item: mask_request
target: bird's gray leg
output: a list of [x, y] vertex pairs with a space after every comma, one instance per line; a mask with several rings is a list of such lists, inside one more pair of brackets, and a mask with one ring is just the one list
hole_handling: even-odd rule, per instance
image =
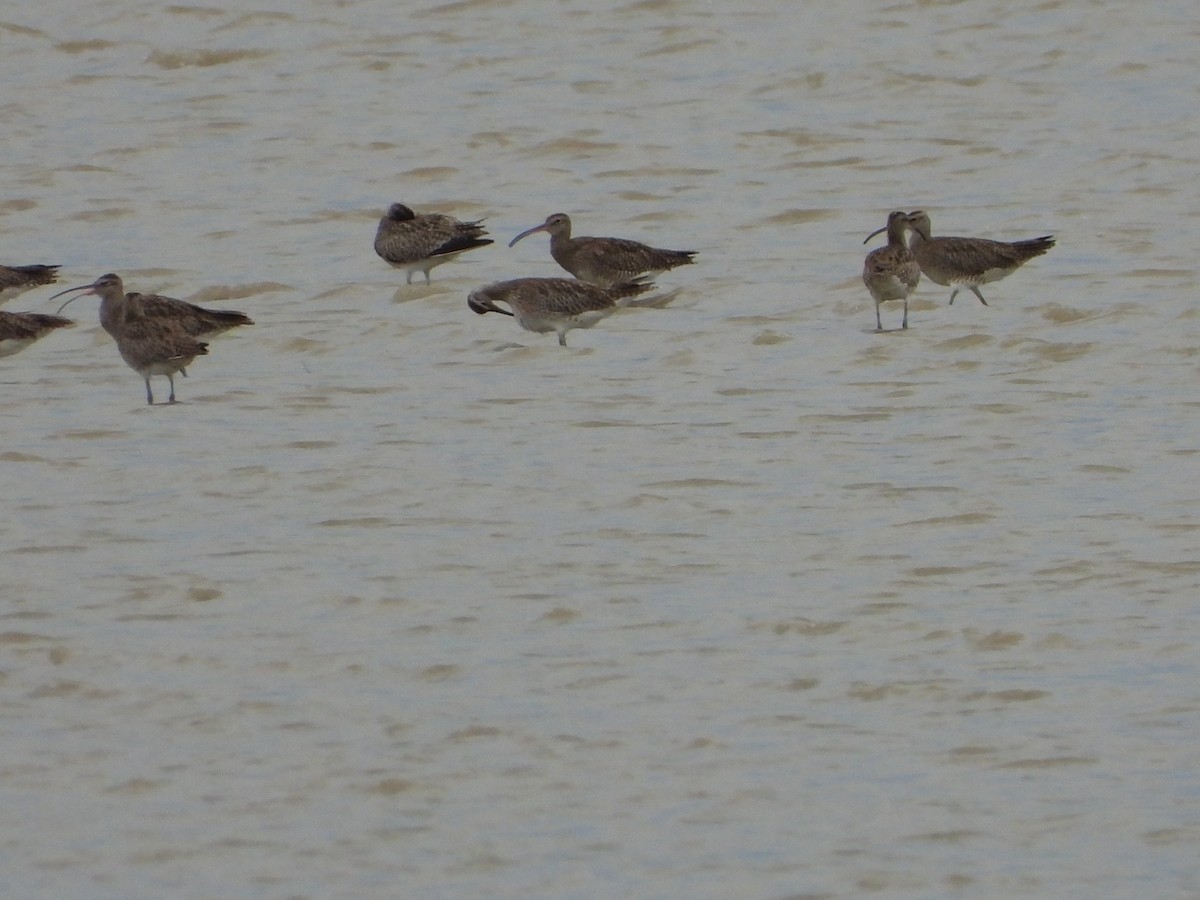
[[971, 287], [970, 290], [974, 293], [983, 305], [988, 306], [987, 301], [986, 301], [977, 287]]
[[170, 387], [169, 403], [176, 403], [173, 380], [173, 375], [169, 374], [168, 375]]
[[907, 296], [904, 300], [904, 310], [902, 324], [902, 329], [908, 329], [908, 301]]
[[877, 327], [876, 331], [878, 333], [883, 331], [881, 320], [880, 311], [880, 304], [876, 301], [875, 310], [876, 308]]
[[953, 305], [956, 296], [960, 289], [955, 288], [952, 292], [949, 303], [949, 305]]
[[145, 377], [144, 381], [145, 381], [147, 400], [148, 404], [153, 405], [153, 397], [149, 377]]

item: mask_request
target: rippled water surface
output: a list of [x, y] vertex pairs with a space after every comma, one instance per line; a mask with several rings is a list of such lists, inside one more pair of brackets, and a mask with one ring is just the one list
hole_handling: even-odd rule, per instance
[[[1194, 897], [1200, 895], [1200, 519], [1195, 227], [1200, 22], [1191, 3], [1122, 4], [1077, 0], [851, 3], [521, 0], [285, 2], [266, 8], [52, 0], [3, 12], [0, 263], [62, 263], [64, 287], [116, 270], [130, 287], [250, 312], [257, 325], [217, 339], [176, 386], [182, 403], [149, 407], [85, 297], [72, 305], [79, 324], [0, 362], [1, 612], [0, 894], [17, 898], [306, 897]], [[504, 244], [554, 211], [570, 212], [580, 233], [613, 234], [699, 252], [698, 263], [661, 277], [672, 304], [623, 312], [558, 343], [465, 307], [471, 288], [508, 277], [560, 274], [541, 236]], [[976, 299], [922, 281], [906, 332], [873, 333], [874, 307], [860, 279], [865, 237], [894, 209], [928, 209], [936, 232], [1014, 240], [1053, 232], [1059, 245]], [[432, 285], [408, 285], [371, 250], [377, 218], [393, 202], [485, 220], [497, 243], [435, 270]], [[49, 287], [6, 300], [6, 310], [55, 311]]]

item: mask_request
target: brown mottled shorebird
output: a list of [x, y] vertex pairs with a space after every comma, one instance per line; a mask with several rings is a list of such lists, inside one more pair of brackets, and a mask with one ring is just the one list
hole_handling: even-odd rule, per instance
[[[168, 403], [176, 403], [173, 375], [177, 372], [187, 377], [186, 367], [197, 357], [208, 353], [207, 345], [168, 322], [161, 322], [137, 313], [134, 308], [126, 313], [116, 344], [123, 360], [144, 379], [148, 405], [154, 403], [150, 380], [153, 375], [164, 375], [168, 377], [170, 388]], [[129, 304], [136, 308], [137, 300]]]
[[55, 283], [60, 265], [38, 265], [11, 266], [0, 265], [0, 298], [7, 299], [23, 292], [33, 287]]
[[[582, 281], [562, 278], [520, 278], [491, 284], [472, 291], [468, 298], [469, 308], [480, 315], [492, 312], [513, 316], [522, 328], [537, 333], [557, 332], [559, 344], [566, 347], [566, 333], [573, 328], [589, 328], [621, 307], [629, 305], [631, 299], [655, 287], [651, 282], [631, 281], [605, 288]], [[496, 306], [497, 302], [507, 304], [509, 310]]]
[[571, 220], [567, 214], [555, 213], [548, 217], [545, 222], [519, 234], [510, 241], [509, 247], [528, 236], [542, 231], [550, 235], [550, 254], [561, 267], [580, 280], [604, 287], [609, 287], [643, 278], [649, 279], [678, 266], [693, 263], [697, 251], [680, 251], [654, 248], [634, 240], [606, 237], [571, 237]]
[[8, 312], [0, 311], [0, 358], [19, 352], [55, 329], [75, 325], [72, 320], [56, 316], [27, 312]]
[[197, 339], [201, 336], [215, 335], [236, 326], [253, 323], [243, 313], [210, 310], [168, 297], [124, 292], [121, 278], [111, 273], [102, 276], [91, 284], [65, 290], [53, 296], [79, 291], [101, 297], [101, 325], [115, 340], [122, 359], [144, 379], [148, 404], [154, 403], [150, 380], [155, 375], [167, 376], [170, 386], [169, 403], [176, 403], [173, 376], [177, 372], [187, 377], [186, 367], [197, 357], [208, 354], [207, 344]]
[[407, 275], [406, 283], [411, 285], [414, 272], [423, 272], [429, 285], [431, 269], [469, 250], [492, 244], [493, 240], [483, 237], [487, 234], [480, 221], [465, 222], [448, 215], [436, 214], [416, 214], [408, 207], [400, 203], [393, 203], [380, 221], [374, 243], [375, 252], [393, 267], [404, 270]]
[[1001, 280], [1011, 274], [1027, 261], [1045, 253], [1055, 245], [1055, 239], [1049, 235], [1027, 240], [1009, 243], [980, 238], [931, 236], [931, 223], [927, 213], [918, 210], [907, 214], [911, 229], [910, 247], [923, 273], [932, 281], [940, 285], [953, 287], [950, 305], [963, 287], [968, 289], [985, 305], [989, 305], [978, 289], [979, 285]]
[[921, 272], [918, 264], [913, 254], [905, 243], [905, 233], [911, 226], [907, 214], [902, 211], [894, 211], [889, 214], [887, 225], [873, 232], [865, 239], [864, 243], [883, 231], [887, 232], [888, 244], [869, 253], [864, 260], [863, 279], [874, 300], [877, 322], [877, 332], [883, 331], [880, 315], [880, 303], [893, 300], [904, 300], [904, 311], [901, 328], [908, 329], [908, 299], [918, 284]]
[[[209, 309], [181, 300], [156, 294], [126, 293], [121, 278], [109, 272], [91, 284], [67, 289], [54, 295], [50, 299], [78, 291], [84, 292], [77, 296], [93, 294], [101, 298], [99, 313], [101, 327], [115, 338], [120, 327], [119, 320], [123, 318], [130, 302], [136, 300], [141, 315], [149, 319], [171, 324], [194, 338], [213, 337], [235, 327], [254, 324], [251, 318], [239, 311]], [[59, 313], [78, 297], [73, 297], [60, 306]]]

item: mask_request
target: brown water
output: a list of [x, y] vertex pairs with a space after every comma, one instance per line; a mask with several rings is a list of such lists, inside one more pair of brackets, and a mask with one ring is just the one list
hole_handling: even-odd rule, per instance
[[[117, 270], [130, 286], [250, 312], [257, 326], [217, 340], [177, 386], [182, 404], [152, 407], [96, 322], [93, 298], [72, 305], [81, 324], [0, 362], [3, 761], [0, 890], [4, 897], [1193, 897], [1200, 894], [1198, 438], [1196, 269], [1197, 19], [1191, 3], [986, 2], [871, 4], [624, 2], [289, 3], [267, 10], [53, 0], [0, 15], [5, 132], [0, 262], [62, 262], [65, 287]], [[581, 233], [614, 234], [700, 252], [698, 263], [661, 279], [680, 294], [666, 309], [626, 311], [570, 338], [571, 349], [465, 307], [469, 289], [505, 277], [559, 274], [541, 237], [505, 249], [510, 237], [561, 209]], [[873, 334], [874, 308], [859, 278], [866, 236], [894, 208], [930, 210], [935, 232], [1018, 239], [1054, 232], [1059, 246], [976, 299], [922, 282], [906, 333]], [[487, 221], [496, 242], [409, 288], [370, 248], [378, 216], [395, 201]], [[5, 305], [53, 312], [46, 288]]]

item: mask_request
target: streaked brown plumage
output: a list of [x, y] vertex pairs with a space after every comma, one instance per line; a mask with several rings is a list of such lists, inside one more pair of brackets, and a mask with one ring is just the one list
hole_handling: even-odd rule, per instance
[[[480, 315], [490, 312], [513, 316], [522, 328], [537, 333], [557, 332], [560, 346], [566, 346], [566, 333], [573, 328], [589, 328], [639, 295], [655, 287], [651, 282], [628, 282], [604, 288], [583, 281], [561, 278], [521, 278], [494, 283], [477, 289], [469, 295], [468, 306]], [[509, 309], [498, 307], [495, 303], [505, 303]]]
[[75, 325], [72, 320], [56, 316], [29, 312], [10, 312], [0, 311], [0, 358], [19, 352], [55, 329]]
[[55, 283], [60, 265], [53, 265], [35, 264], [37, 265], [11, 266], [0, 265], [0, 300], [8, 299], [33, 287]]
[[177, 372], [187, 377], [186, 367], [197, 357], [208, 353], [207, 344], [186, 333], [169, 320], [156, 320], [143, 315], [137, 310], [138, 300], [127, 301], [128, 308], [122, 311], [119, 328], [114, 335], [120, 355], [125, 362], [144, 379], [148, 404], [154, 403], [150, 380], [155, 374], [168, 377], [170, 388], [168, 403], [176, 403], [173, 376]]
[[[136, 299], [141, 315], [153, 320], [169, 322], [186, 334], [196, 338], [214, 337], [235, 327], [254, 324], [250, 317], [239, 311], [209, 309], [181, 300], [156, 294], [126, 293], [121, 279], [115, 273], [104, 274], [91, 284], [67, 289], [54, 295], [50, 299], [78, 291], [82, 292], [78, 296], [93, 294], [101, 298], [99, 311], [100, 323], [104, 330], [116, 338], [115, 319], [119, 310], [124, 310], [127, 301]], [[75, 297], [63, 303], [58, 312], [65, 308]]]
[[414, 272], [424, 272], [426, 284], [430, 284], [430, 270], [469, 250], [492, 244], [493, 240], [483, 237], [487, 233], [480, 221], [465, 222], [448, 215], [436, 214], [416, 214], [404, 204], [394, 203], [380, 220], [374, 243], [375, 252], [390, 265], [406, 272], [406, 283], [411, 284]]
[[907, 214], [902, 211], [894, 211], [889, 214], [886, 226], [873, 232], [865, 239], [864, 243], [883, 231], [887, 232], [888, 244], [869, 253], [864, 260], [863, 279], [874, 300], [878, 333], [883, 331], [880, 314], [880, 303], [893, 300], [903, 300], [904, 310], [901, 328], [908, 329], [908, 299], [919, 283], [920, 269], [913, 254], [905, 243], [905, 233], [910, 226]]
[[148, 404], [154, 403], [150, 378], [157, 375], [168, 377], [170, 386], [169, 403], [176, 402], [173, 377], [177, 373], [187, 376], [186, 368], [196, 357], [208, 354], [207, 344], [197, 339], [201, 335], [213, 335], [241, 324], [253, 324], [243, 313], [208, 310], [173, 298], [125, 292], [120, 277], [110, 273], [102, 276], [91, 284], [65, 290], [54, 296], [76, 291], [101, 296], [101, 325], [114, 339], [122, 359], [144, 379]]
[[550, 254], [561, 267], [580, 280], [604, 287], [630, 282], [638, 278], [651, 278], [678, 266], [693, 263], [697, 251], [680, 251], [654, 248], [633, 240], [607, 237], [571, 236], [571, 219], [564, 213], [554, 213], [545, 222], [519, 234], [510, 241], [509, 247], [528, 236], [542, 231], [550, 235]]
[[950, 305], [962, 288], [967, 288], [986, 306], [987, 302], [979, 290], [979, 285], [1001, 280], [1014, 272], [1027, 261], [1045, 253], [1056, 244], [1051, 235], [1010, 243], [981, 238], [932, 236], [929, 216], [924, 211], [918, 210], [907, 214], [911, 229], [910, 247], [923, 273], [932, 281], [940, 285], [953, 287]]

